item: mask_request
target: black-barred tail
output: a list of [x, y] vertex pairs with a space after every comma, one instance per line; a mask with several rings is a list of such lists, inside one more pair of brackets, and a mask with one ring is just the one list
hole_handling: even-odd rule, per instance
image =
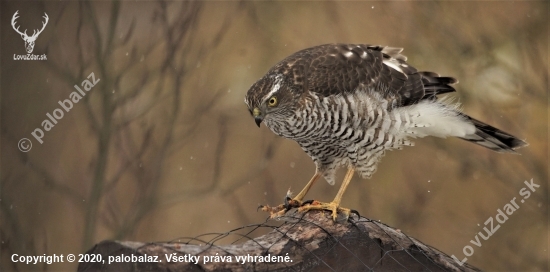
[[477, 120], [468, 116], [464, 115], [466, 118], [474, 124], [476, 129], [475, 134], [468, 135], [460, 138], [490, 149], [497, 152], [506, 153], [518, 153], [514, 150], [528, 145], [525, 141], [521, 140], [516, 137], [483, 122]]

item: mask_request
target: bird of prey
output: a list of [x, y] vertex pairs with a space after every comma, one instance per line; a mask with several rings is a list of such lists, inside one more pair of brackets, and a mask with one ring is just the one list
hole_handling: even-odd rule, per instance
[[[436, 96], [455, 91], [452, 85], [458, 82], [455, 78], [441, 76], [433, 72], [419, 71], [407, 63], [401, 48], [361, 44], [327, 44], [301, 50], [284, 59], [273, 67], [249, 89], [245, 97], [245, 102], [258, 127], [263, 123], [277, 135], [296, 141], [315, 163], [316, 172], [301, 192], [292, 199], [288, 194], [284, 204], [275, 207], [261, 206], [263, 210], [271, 212], [271, 217], [277, 217], [287, 212], [290, 208], [297, 207], [301, 210], [322, 209], [331, 211], [335, 221], [339, 212], [347, 218], [352, 210], [340, 206], [341, 199], [355, 172], [364, 178], [370, 178], [375, 171], [379, 161], [386, 151], [414, 145], [409, 139], [428, 136], [455, 137], [474, 143], [498, 152], [515, 153], [515, 149], [527, 145], [527, 143], [503, 131], [475, 119], [461, 112], [458, 103], [450, 103]], [[337, 194], [332, 202], [326, 203], [315, 201], [303, 202], [303, 198], [314, 183], [322, 176], [332, 186], [335, 182], [335, 171], [341, 167], [347, 167], [347, 173]]]

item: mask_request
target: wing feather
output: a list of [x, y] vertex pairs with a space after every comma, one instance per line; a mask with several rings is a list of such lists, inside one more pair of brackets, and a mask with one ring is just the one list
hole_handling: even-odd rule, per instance
[[435, 99], [436, 95], [456, 91], [450, 84], [456, 84], [457, 80], [451, 77], [441, 77], [436, 73], [424, 71], [420, 72], [406, 62], [407, 58], [401, 54], [403, 48], [385, 47], [376, 45], [356, 44], [326, 44], [302, 50], [290, 56], [279, 63], [273, 69], [285, 73], [291, 73], [295, 85], [301, 85], [303, 91], [308, 90], [322, 96], [328, 96], [360, 91], [378, 91], [383, 98], [391, 101], [390, 105], [397, 107], [412, 105], [424, 99]]

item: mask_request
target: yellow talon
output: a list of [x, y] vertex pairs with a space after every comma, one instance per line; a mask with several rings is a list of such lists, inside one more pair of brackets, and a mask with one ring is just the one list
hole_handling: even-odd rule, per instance
[[[331, 211], [333, 220], [336, 221], [338, 213], [344, 214], [346, 221], [351, 213], [350, 209], [339, 207], [342, 197], [354, 174], [354, 170], [351, 166], [348, 170], [340, 188], [337, 194], [332, 202], [326, 203], [315, 201], [309, 204], [307, 203], [304, 205], [302, 201], [305, 195], [313, 184], [322, 176], [317, 171], [304, 188], [295, 198], [291, 199], [289, 190], [285, 199], [285, 203], [275, 207], [263, 206], [259, 206], [263, 211], [270, 212], [271, 218], [275, 218], [283, 215], [292, 208], [298, 208], [299, 211], [308, 211], [312, 209], [323, 210], [327, 210]], [[355, 210], [354, 213], [358, 213]]]
[[331, 211], [331, 214], [334, 222], [337, 218], [339, 213], [344, 215], [344, 219], [346, 220], [348, 219], [351, 212], [351, 210], [347, 208], [339, 207], [339, 204], [335, 202], [325, 203], [317, 201], [313, 201], [311, 204], [307, 204], [303, 206], [298, 209], [300, 212], [306, 212], [310, 210], [326, 210]]

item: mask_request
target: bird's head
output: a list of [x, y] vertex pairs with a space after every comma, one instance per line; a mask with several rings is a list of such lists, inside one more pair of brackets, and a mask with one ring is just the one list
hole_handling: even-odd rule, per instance
[[275, 122], [280, 121], [292, 114], [292, 111], [296, 105], [296, 100], [299, 96], [298, 91], [293, 89], [293, 85], [287, 82], [285, 75], [281, 74], [269, 74], [269, 73], [252, 85], [245, 97], [245, 102], [251, 115], [253, 116], [258, 128], [263, 120], [269, 127], [269, 122]]

